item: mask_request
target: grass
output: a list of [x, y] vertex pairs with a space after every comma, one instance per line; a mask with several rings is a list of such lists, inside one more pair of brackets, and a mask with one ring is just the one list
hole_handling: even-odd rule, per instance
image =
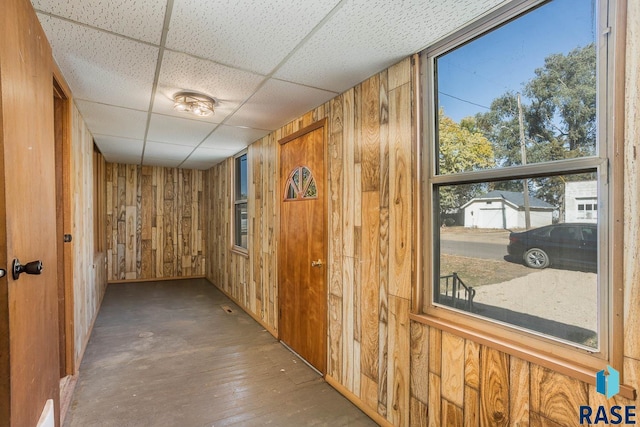
[[533, 271], [521, 264], [513, 263], [501, 260], [493, 260], [441, 254], [441, 276], [447, 275], [456, 272], [463, 282], [468, 286], [476, 287], [489, 284], [501, 283], [519, 277], [523, 277]]

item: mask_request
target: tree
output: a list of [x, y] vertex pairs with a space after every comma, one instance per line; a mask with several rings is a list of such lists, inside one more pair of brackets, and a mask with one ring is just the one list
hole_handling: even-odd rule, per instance
[[[491, 142], [478, 130], [475, 118], [464, 118], [459, 125], [444, 114], [444, 110], [440, 108], [439, 113], [438, 142], [439, 154], [439, 174], [446, 174], [485, 169], [495, 166], [493, 146]], [[441, 213], [450, 212], [458, 208], [476, 195], [480, 189], [476, 183], [471, 185], [448, 186], [440, 188], [439, 193], [440, 209]]]
[[[528, 163], [537, 163], [585, 156], [594, 154], [596, 146], [596, 55], [594, 43], [574, 49], [567, 54], [553, 54], [545, 58], [544, 65], [535, 70], [535, 76], [523, 85], [524, 98], [523, 108], [525, 141]], [[510, 91], [493, 100], [489, 111], [475, 115], [477, 129], [493, 144], [497, 165], [502, 167], [522, 164], [518, 120], [517, 94]], [[557, 206], [561, 202], [566, 178], [555, 176], [528, 182], [531, 193], [537, 197]], [[491, 188], [522, 192], [521, 181], [493, 182]], [[567, 179], [584, 179], [583, 175], [575, 175]]]

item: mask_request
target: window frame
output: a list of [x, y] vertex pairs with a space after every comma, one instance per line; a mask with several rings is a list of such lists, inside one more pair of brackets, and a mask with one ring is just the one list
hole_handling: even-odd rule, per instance
[[[436, 175], [438, 156], [436, 139], [437, 97], [434, 93], [435, 81], [435, 58], [489, 32], [550, 1], [546, 0], [519, 0], [500, 7], [466, 27], [427, 48], [418, 55], [420, 62], [416, 91], [422, 98], [416, 105], [417, 129], [417, 183], [421, 200], [417, 210], [420, 220], [415, 279], [416, 285], [412, 319], [461, 336], [566, 374], [584, 381], [594, 383], [594, 374], [608, 364], [623, 372], [623, 293], [622, 278], [623, 170], [622, 147], [624, 139], [624, 90], [625, 2], [597, 0], [598, 17], [606, 17], [596, 22], [596, 31], [598, 102], [597, 108], [598, 126], [597, 155], [590, 157], [446, 175]], [[436, 185], [527, 178], [557, 173], [562, 174], [596, 170], [598, 178], [598, 230], [607, 253], [599, 256], [599, 339], [602, 343], [599, 352], [588, 351], [556, 340], [525, 332], [520, 329], [434, 305], [432, 299], [437, 235], [434, 226], [433, 198]], [[631, 396], [634, 390], [623, 385], [621, 389], [623, 395]]]
[[[232, 166], [232, 188], [231, 227], [231, 251], [237, 254], [248, 257], [249, 252], [249, 231], [248, 210], [249, 188], [249, 163], [248, 148], [234, 155]], [[241, 227], [241, 220], [236, 215], [237, 205], [247, 204], [247, 247], [238, 244], [237, 238], [242, 235], [238, 227]], [[244, 157], [247, 163], [247, 172], [245, 178], [247, 182], [247, 199], [238, 198], [241, 193], [240, 187], [242, 183], [241, 170], [239, 165]]]

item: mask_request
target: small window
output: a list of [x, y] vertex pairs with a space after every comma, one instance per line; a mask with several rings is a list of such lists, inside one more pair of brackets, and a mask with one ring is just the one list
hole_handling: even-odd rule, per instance
[[234, 201], [233, 224], [233, 246], [245, 252], [248, 247], [248, 211], [247, 207], [248, 193], [248, 165], [247, 152], [235, 157], [234, 166]]
[[[526, 335], [533, 348], [539, 344], [555, 355], [559, 347], [584, 356], [606, 359], [610, 353], [607, 256], [610, 250], [608, 212], [595, 213], [596, 197], [607, 207], [611, 192], [607, 180], [611, 134], [606, 123], [612, 100], [608, 74], [613, 50], [607, 47], [606, 20], [611, 7], [605, 0], [553, 0], [547, 1], [516, 2], [424, 51], [421, 57], [426, 90], [424, 99], [424, 169], [427, 175], [424, 196], [426, 226], [423, 230], [425, 275], [422, 312], [427, 316], [478, 330], [489, 328], [496, 334]], [[455, 227], [441, 227], [444, 217], [461, 218]], [[491, 208], [489, 201], [477, 206], [482, 198], [497, 201]], [[592, 222], [594, 227], [582, 228], [583, 222]], [[496, 248], [495, 256], [489, 253], [489, 248]]]
[[295, 168], [290, 174], [286, 184], [285, 201], [289, 201], [309, 199], [317, 199], [317, 188], [314, 177], [310, 169], [305, 166]]

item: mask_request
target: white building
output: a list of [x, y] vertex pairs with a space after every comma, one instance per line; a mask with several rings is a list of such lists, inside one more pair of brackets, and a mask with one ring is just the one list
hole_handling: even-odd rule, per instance
[[[472, 199], [460, 208], [464, 211], [464, 226], [468, 228], [513, 229], [526, 227], [523, 193], [496, 190]], [[552, 224], [554, 212], [557, 208], [544, 201], [531, 196], [529, 200], [530, 222], [532, 228]]]
[[597, 223], [598, 211], [597, 181], [575, 181], [575, 182], [565, 182], [565, 222], [586, 222]]

